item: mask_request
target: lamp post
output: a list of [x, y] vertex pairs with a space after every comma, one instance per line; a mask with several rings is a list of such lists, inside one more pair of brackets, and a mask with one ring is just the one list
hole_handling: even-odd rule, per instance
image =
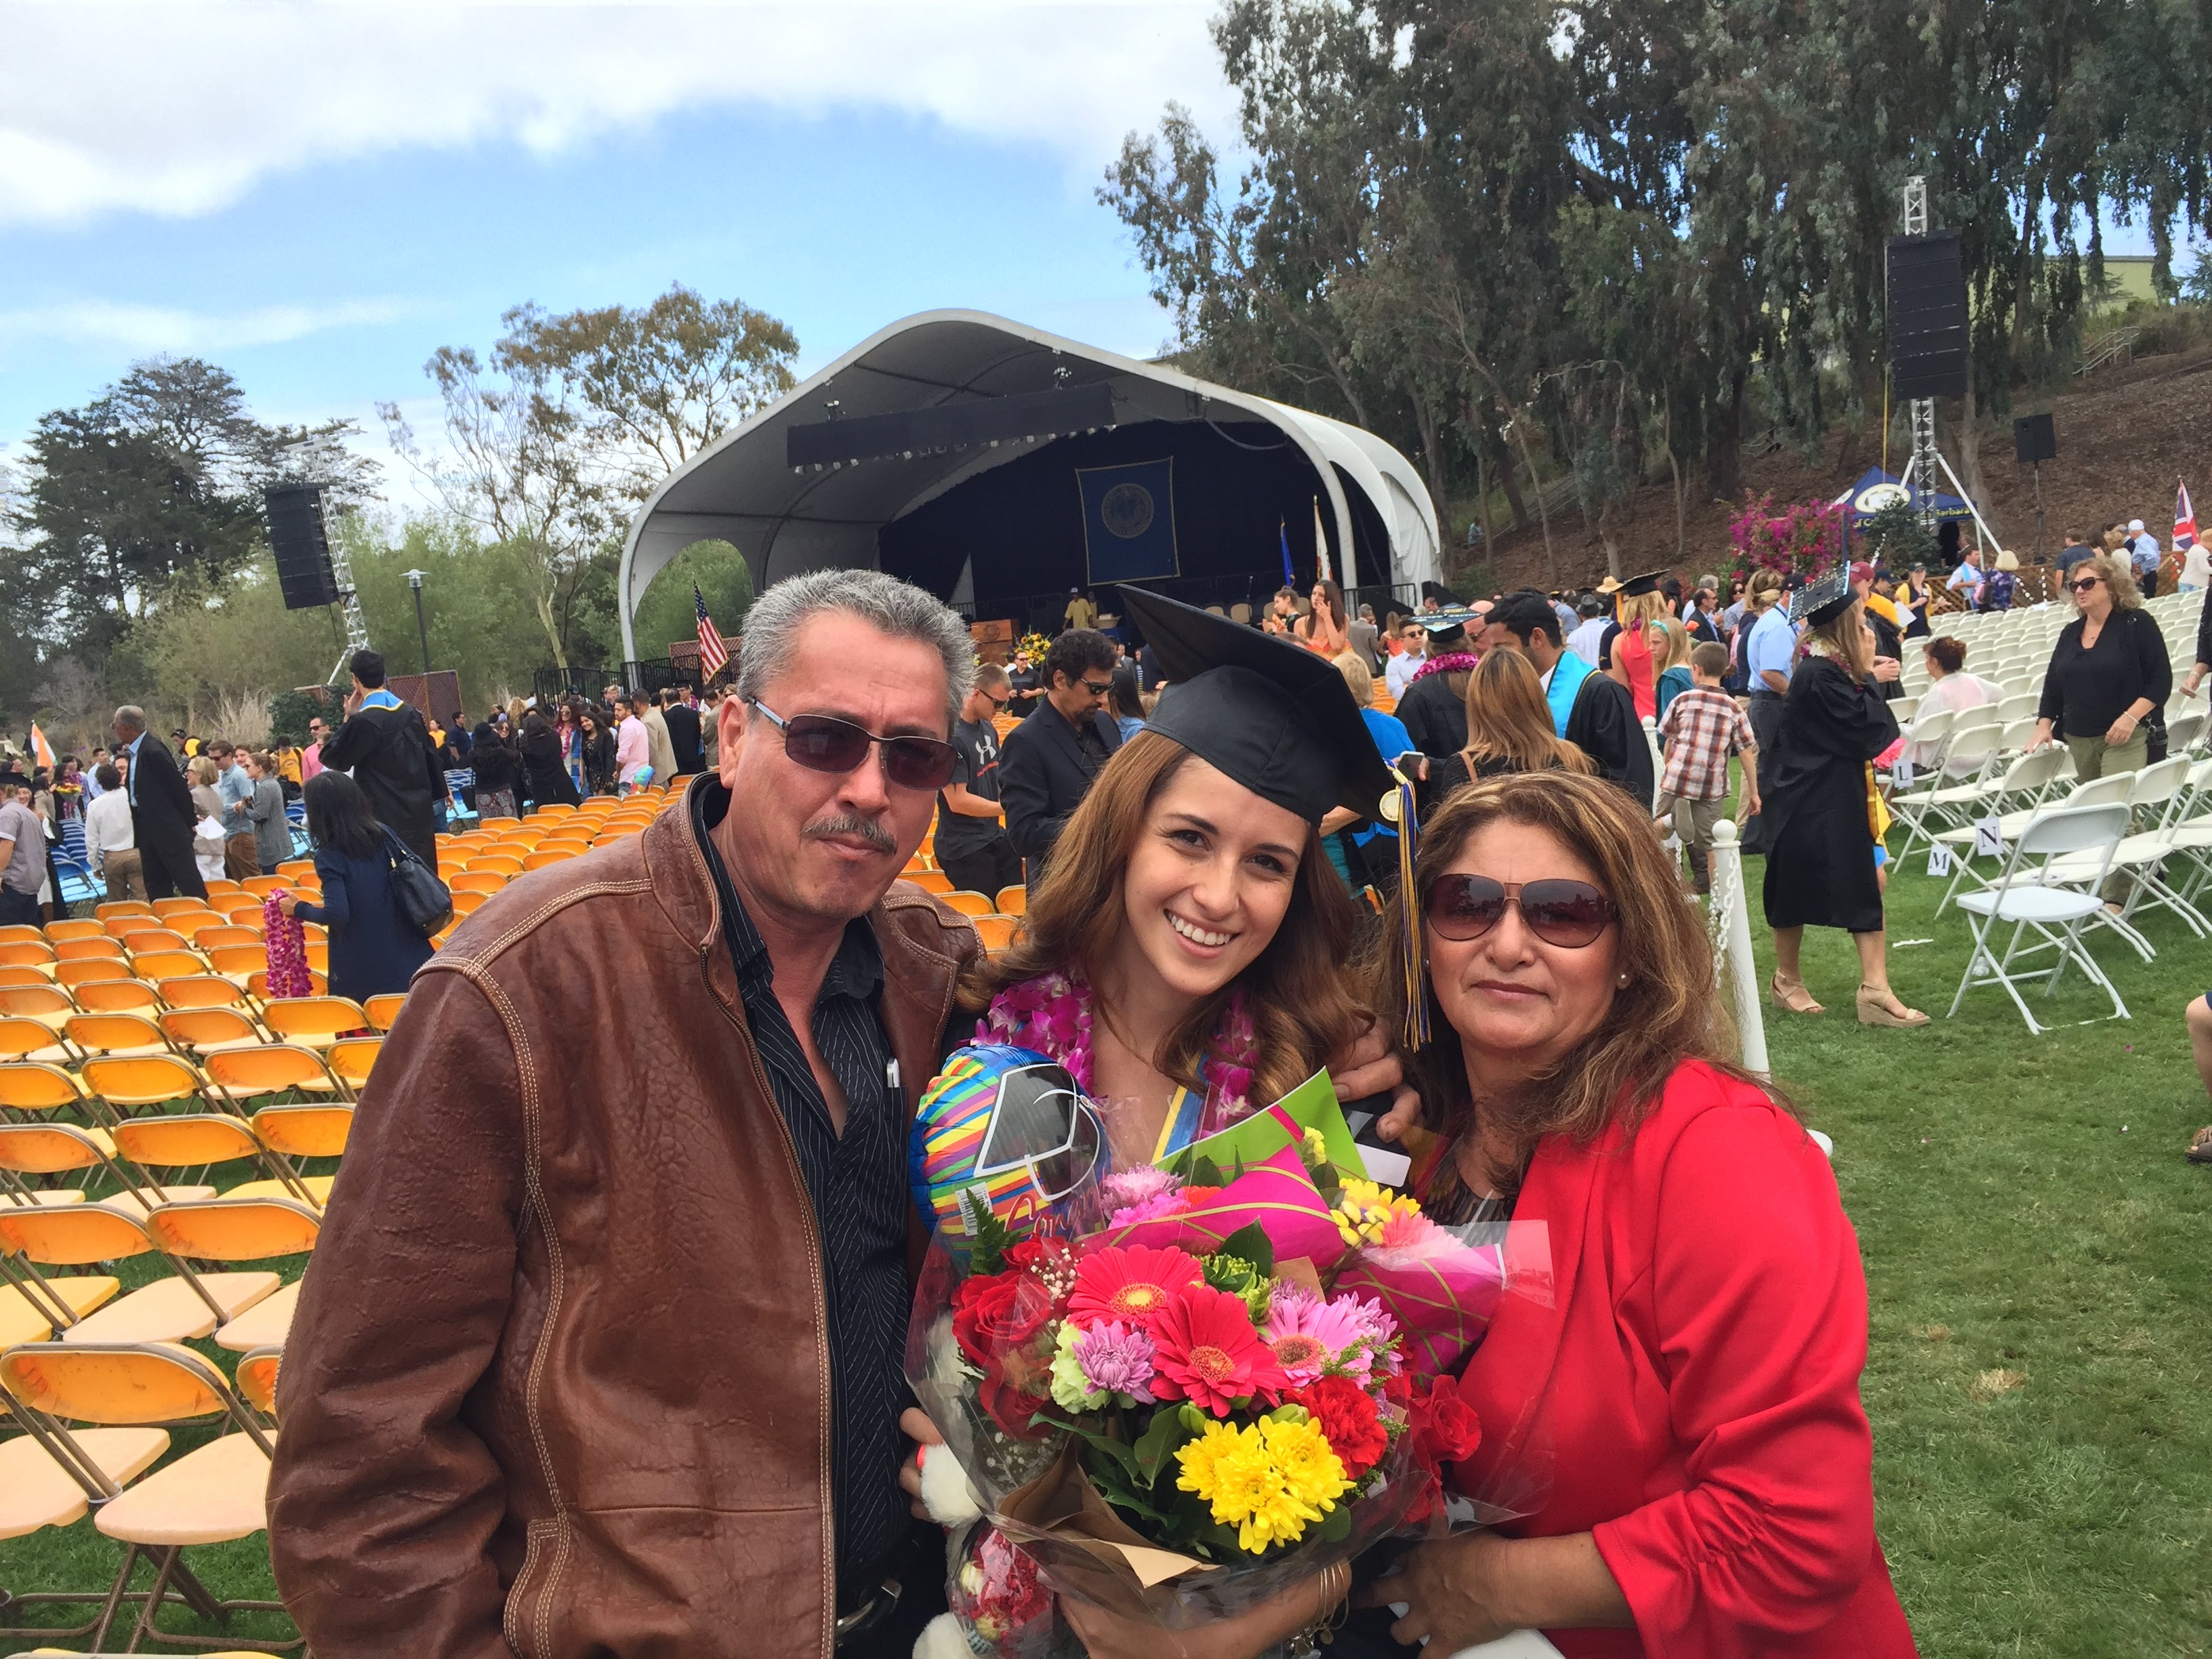
[[427, 629], [422, 606], [422, 589], [425, 573], [419, 569], [411, 569], [404, 574], [413, 592], [422, 649], [423, 673], [427, 676], [430, 672], [430, 657], [427, 637]]

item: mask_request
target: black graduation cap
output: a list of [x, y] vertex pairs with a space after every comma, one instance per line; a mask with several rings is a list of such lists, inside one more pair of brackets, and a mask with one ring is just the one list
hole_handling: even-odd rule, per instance
[[1623, 598], [1633, 598], [1656, 592], [1668, 573], [1662, 569], [1630, 577], [1621, 583], [1619, 592]]
[[1395, 784], [1341, 675], [1328, 659], [1230, 620], [1138, 587], [1120, 587], [1126, 611], [1139, 625], [1168, 684], [1146, 726], [1172, 738], [1255, 793], [1314, 823], [1339, 804], [1370, 817]]
[[1849, 580], [1849, 566], [1841, 562], [1825, 574], [1807, 583], [1792, 599], [1790, 615], [1792, 621], [1817, 624], [1829, 621], [1846, 609], [1855, 599]]
[[1466, 607], [1456, 607], [1431, 613], [1418, 613], [1411, 619], [1429, 633], [1432, 644], [1446, 642], [1449, 637], [1482, 620], [1480, 613]]

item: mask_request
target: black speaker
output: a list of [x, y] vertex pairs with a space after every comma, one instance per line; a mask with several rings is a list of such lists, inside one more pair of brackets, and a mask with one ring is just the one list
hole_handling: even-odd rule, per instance
[[341, 599], [332, 567], [322, 507], [323, 486], [317, 484], [276, 486], [264, 490], [270, 535], [283, 601], [288, 609], [313, 608], [336, 603]]
[[1903, 399], [1965, 395], [1968, 381], [1968, 305], [1959, 234], [1954, 231], [1939, 231], [1918, 237], [1893, 237], [1887, 244], [1887, 298], [1893, 395]]
[[2015, 459], [2023, 465], [2056, 459], [2057, 447], [2053, 416], [2046, 412], [2017, 418], [2014, 423]]

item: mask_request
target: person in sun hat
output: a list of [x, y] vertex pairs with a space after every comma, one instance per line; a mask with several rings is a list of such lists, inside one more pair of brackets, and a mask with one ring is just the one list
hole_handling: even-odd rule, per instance
[[1777, 966], [1771, 988], [1777, 1005], [1801, 1015], [1825, 1012], [1806, 987], [1799, 964], [1804, 928], [1810, 925], [1850, 931], [1860, 961], [1857, 1017], [1863, 1024], [1897, 1027], [1924, 1025], [1928, 1016], [1905, 1005], [1889, 986], [1878, 859], [1885, 855], [1872, 817], [1871, 762], [1899, 739], [1899, 723], [1878, 686], [1873, 636], [1845, 568], [1839, 566], [1802, 588], [1792, 604], [1793, 617], [1805, 623], [1805, 653], [1792, 674], [1770, 748], [1762, 744], [1759, 774], [1761, 809], [1753, 819], [1766, 860], [1763, 896], [1766, 921], [1773, 932]]
[[[978, 1019], [976, 1040], [1032, 1048], [1066, 1066], [1081, 1091], [1101, 1105], [1115, 1169], [1150, 1164], [1267, 1105], [1353, 1047], [1371, 1025], [1353, 966], [1358, 915], [1322, 844], [1322, 823], [1340, 808], [1371, 817], [1399, 791], [1338, 666], [1310, 651], [1133, 586], [1122, 586], [1122, 611], [1143, 634], [1170, 681], [1146, 726], [1104, 764], [1058, 838], [1049, 880], [1030, 896], [1024, 936], [997, 958], [973, 963], [962, 981], [961, 1001]], [[1346, 1586], [1310, 1579], [1291, 1585], [1242, 1619], [1245, 1640], [1206, 1650], [1257, 1654], [1315, 1620]], [[1111, 1615], [1068, 1601], [1061, 1614], [1093, 1651], [1123, 1652], [1139, 1636]], [[909, 1413], [909, 1431], [927, 1446], [935, 1431], [921, 1413]], [[921, 1474], [903, 1477], [919, 1497]]]

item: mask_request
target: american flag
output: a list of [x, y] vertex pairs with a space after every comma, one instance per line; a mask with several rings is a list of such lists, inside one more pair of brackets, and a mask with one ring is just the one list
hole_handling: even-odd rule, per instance
[[696, 584], [694, 589], [701, 670], [702, 684], [710, 683], [727, 665], [730, 655], [724, 641], [710, 619], [702, 594]]

